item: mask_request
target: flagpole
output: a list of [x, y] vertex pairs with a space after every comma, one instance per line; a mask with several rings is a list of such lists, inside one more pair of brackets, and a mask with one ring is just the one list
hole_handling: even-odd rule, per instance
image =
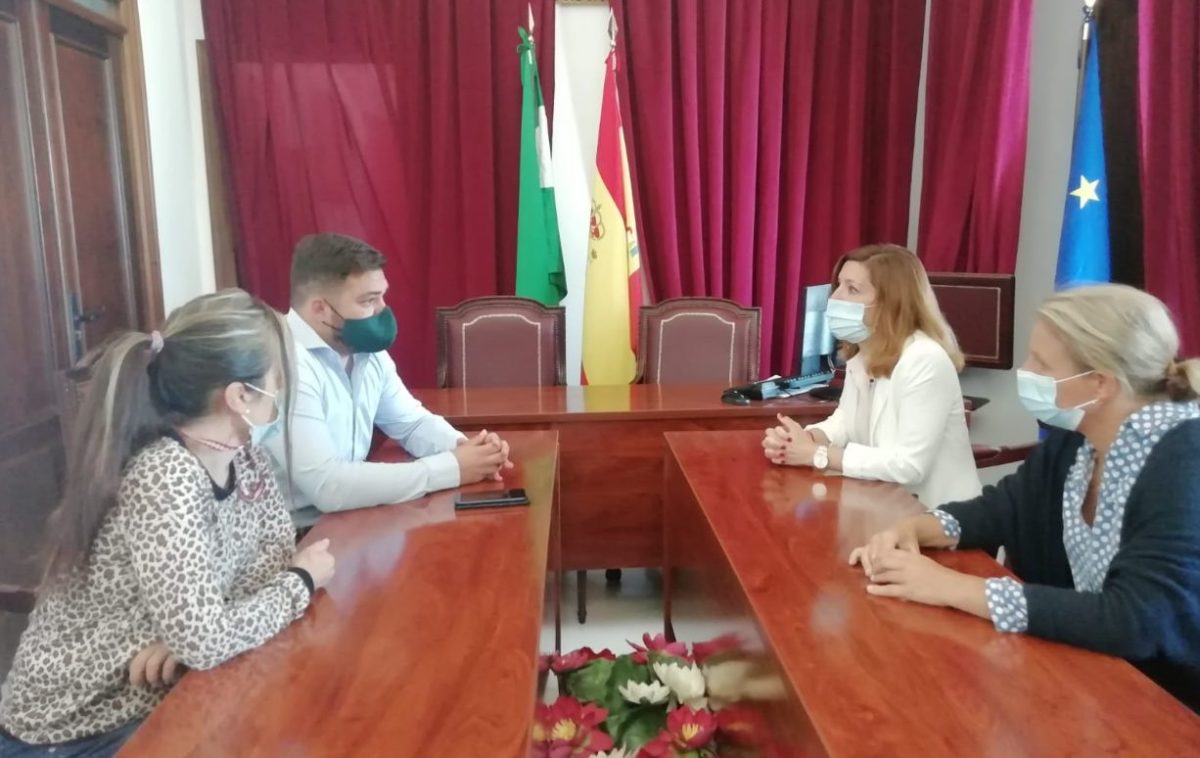
[[1098, 0], [1085, 0], [1082, 9], [1083, 17], [1077, 54], [1077, 68], [1078, 72], [1073, 123], [1077, 122], [1082, 96], [1082, 90], [1085, 77], [1085, 71], [1088, 54], [1091, 24], [1095, 17], [1095, 5]]
[[528, 17], [528, 29], [530, 42], [532, 43], [530, 50], [528, 52], [531, 63], [534, 60], [534, 54], [532, 45], [536, 45], [536, 42], [534, 34], [534, 28], [535, 24], [532, 3], [527, 3]]

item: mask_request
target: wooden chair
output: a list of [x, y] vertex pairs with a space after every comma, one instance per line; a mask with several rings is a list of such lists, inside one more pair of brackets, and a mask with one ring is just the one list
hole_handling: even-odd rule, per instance
[[[565, 308], [547, 307], [532, 299], [506, 296], [489, 296], [466, 300], [456, 306], [437, 309], [438, 367], [437, 381], [440, 387], [499, 387], [565, 385]], [[586, 618], [584, 600], [580, 599], [579, 614], [581, 624]]]
[[32, 612], [36, 601], [36, 593], [29, 588], [4, 584], [0, 584], [0, 612], [27, 615]]
[[941, 310], [957, 339], [968, 366], [997, 369], [1010, 369], [1013, 365], [1013, 349], [1015, 290], [1015, 275], [929, 272], [928, 276]]
[[548, 386], [565, 384], [565, 308], [547, 307], [532, 299], [501, 296], [468, 299], [454, 307], [436, 309], [436, 323], [438, 342], [438, 386], [443, 387], [489, 387]]
[[[686, 297], [671, 299], [639, 309], [638, 371], [635, 382], [651, 384], [722, 383], [728, 386], [754, 381], [759, 374], [761, 308], [745, 308], [730, 300], [715, 298]], [[577, 571], [578, 620], [583, 624], [586, 620], [586, 571]], [[605, 576], [609, 584], [620, 584], [621, 569], [608, 569]]]
[[985, 468], [1023, 462], [1038, 443], [1027, 443], [1022, 445], [1008, 446], [998, 446], [972, 445], [972, 450], [977, 468]]
[[[37, 562], [19, 558], [27, 549], [41, 545], [34, 535], [42, 535], [47, 514], [39, 514], [37, 521], [19, 525], [10, 525], [26, 543], [10, 554], [17, 562], [11, 564], [6, 561], [3, 568], [3, 578], [7, 583], [0, 583], [0, 682], [6, 677], [21, 634], [36, 603], [35, 577], [43, 569]], [[60, 413], [59, 417], [62, 437], [68, 448], [77, 423], [77, 416], [87, 394], [92, 376], [91, 366], [81, 364], [56, 375], [57, 383], [56, 390]], [[9, 545], [3, 549], [7, 551], [13, 546]]]
[[639, 316], [638, 370], [636, 382], [651, 384], [707, 383], [742, 384], [758, 379], [759, 371], [761, 308], [744, 308], [733, 301], [716, 298], [689, 298], [671, 298], [655, 305], [642, 307]]

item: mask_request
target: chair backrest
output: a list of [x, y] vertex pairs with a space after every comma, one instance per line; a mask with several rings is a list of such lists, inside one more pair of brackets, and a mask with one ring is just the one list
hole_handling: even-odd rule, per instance
[[436, 309], [438, 342], [438, 383], [440, 387], [470, 387], [541, 386], [565, 384], [565, 310], [561, 307], [547, 307], [532, 299], [502, 296], [492, 296], [467, 300], [454, 307]]
[[716, 298], [675, 298], [641, 308], [639, 315], [638, 381], [653, 384], [669, 384], [718, 382], [733, 385], [755, 381], [759, 373], [761, 308], [744, 308], [733, 301]]
[[1035, 442], [1012, 446], [1000, 446], [972, 445], [972, 450], [977, 468], [985, 468], [1024, 462], [1032, 451], [1036, 448], [1038, 443]]
[[1015, 276], [1003, 274], [946, 273], [930, 272], [928, 276], [942, 313], [955, 334], [968, 366], [1010, 370], [1013, 365], [1013, 350], [1015, 291]]

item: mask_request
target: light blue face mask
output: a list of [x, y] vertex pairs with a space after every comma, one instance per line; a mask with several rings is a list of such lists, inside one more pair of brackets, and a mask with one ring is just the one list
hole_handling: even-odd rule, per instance
[[842, 341], [857, 344], [864, 342], [870, 337], [871, 333], [870, 327], [865, 324], [865, 310], [867, 306], [863, 304], [840, 299], [830, 299], [827, 305], [826, 316], [828, 325], [835, 338]]
[[1043, 423], [1071, 431], [1076, 431], [1084, 416], [1084, 409], [1098, 401], [1095, 399], [1071, 408], [1060, 408], [1057, 404], [1057, 384], [1094, 373], [1090, 370], [1059, 380], [1022, 369], [1017, 370], [1017, 390], [1020, 401], [1029, 413]]
[[247, 382], [242, 382], [245, 386], [263, 395], [272, 399], [275, 409], [274, 418], [265, 424], [255, 424], [249, 417], [248, 411], [241, 415], [249, 427], [251, 434], [251, 444], [257, 446], [277, 432], [283, 417], [280, 407], [278, 395], [267, 391]]

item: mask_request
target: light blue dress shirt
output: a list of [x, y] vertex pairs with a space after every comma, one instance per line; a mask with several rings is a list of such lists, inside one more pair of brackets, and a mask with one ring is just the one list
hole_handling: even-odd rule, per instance
[[[430, 412], [410, 394], [398, 376], [394, 362], [386, 351], [370, 354], [355, 354], [348, 373], [343, 357], [333, 350], [293, 309], [286, 317], [296, 345], [296, 389], [290, 429], [292, 445], [291, 475], [293, 520], [301, 527], [313, 524], [320, 514], [415, 499], [434, 491], [459, 486], [459, 466], [452, 452], [463, 435], [442, 418]], [[376, 426], [417, 459], [408, 463], [373, 463], [365, 461]], [[275, 434], [264, 442], [285, 482], [287, 477], [283, 435]]]

